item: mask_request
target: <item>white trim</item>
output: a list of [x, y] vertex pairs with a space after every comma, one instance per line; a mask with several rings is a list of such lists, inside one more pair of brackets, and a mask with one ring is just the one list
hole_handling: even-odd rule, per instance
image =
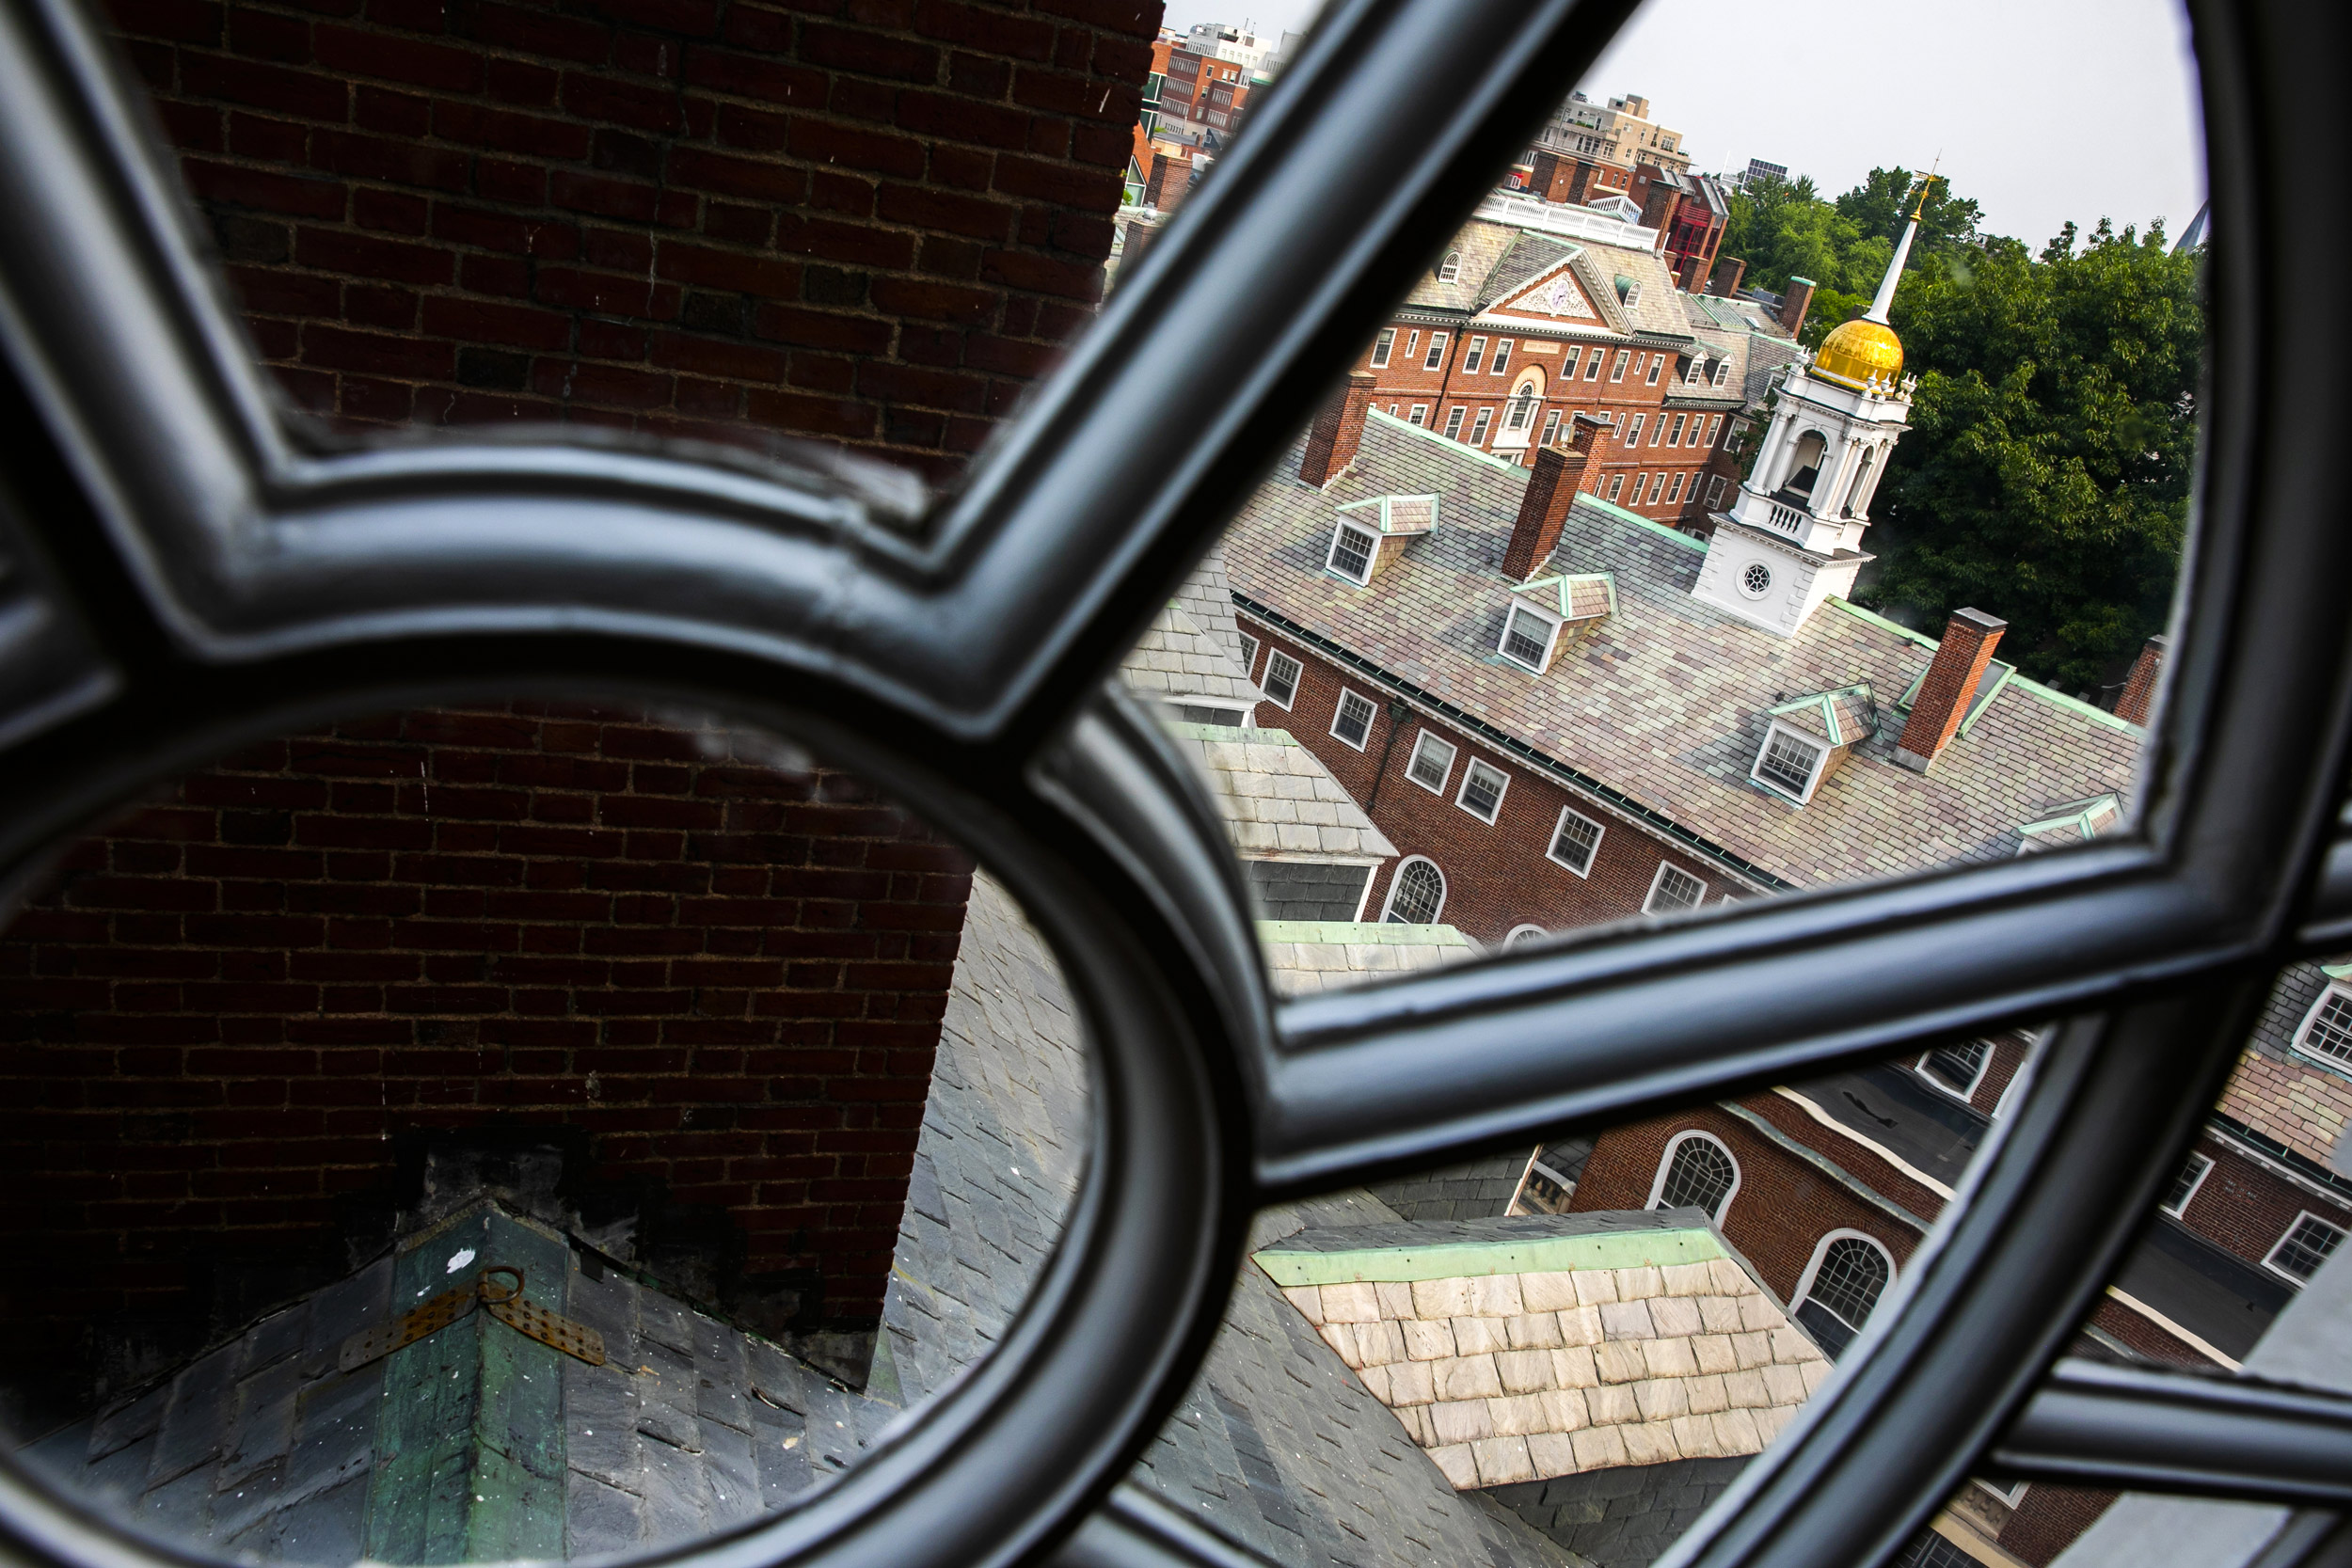
[[1704, 904], [1708, 884], [1705, 880], [1666, 860], [1661, 860], [1644, 901], [1642, 913], [1648, 915], [1657, 912], [1655, 906], [1666, 874], [1671, 871], [1698, 882], [1699, 890], [1696, 901], [1689, 905], [1677, 905], [1670, 912], [1677, 913], [1701, 909]]
[[2306, 1043], [2312, 1028], [2330, 999], [2340, 999], [2352, 1006], [2352, 987], [2331, 978], [2307, 1010], [2291, 1041], [2292, 1050], [2306, 1059], [2335, 1072], [2352, 1074], [2352, 1060], [2312, 1048]]
[[1262, 640], [1235, 628], [1243, 645], [1243, 666], [1246, 675], [1254, 683], [1258, 653], [1263, 645]]
[[[1878, 1252], [1887, 1267], [1887, 1278], [1872, 1307], [1870, 1316], [1875, 1317], [1877, 1306], [1895, 1291], [1899, 1279], [1899, 1270], [1888, 1247], [1878, 1238], [1867, 1232], [1849, 1227], [1838, 1227], [1826, 1232], [1818, 1240], [1812, 1255], [1789, 1301], [1788, 1314], [1793, 1323], [1798, 1309], [1810, 1296], [1810, 1292], [1831, 1244], [1841, 1239], [1855, 1239], [1865, 1242]], [[1847, 1324], [1858, 1337], [1866, 1324]], [[1825, 1306], [1824, 1309], [1843, 1323], [1842, 1316]]]
[[1645, 1207], [1645, 1212], [1655, 1208], [1661, 1199], [1677, 1150], [1687, 1142], [1701, 1141], [1710, 1144], [1723, 1154], [1732, 1169], [1732, 1182], [1710, 1219], [1719, 1230], [1742, 1181], [1742, 1174], [1738, 1159], [1719, 1136], [1700, 1129], [1689, 1129], [1671, 1137], [1662, 1151]]
[[1972, 1478], [1973, 1483], [2013, 1510], [2020, 1503], [2029, 1488], [2029, 1482], [2022, 1481], [2016, 1481], [2006, 1491], [1993, 1482], [1979, 1478]]
[[1973, 1103], [1973, 1097], [1992, 1066], [1995, 1048], [1991, 1040], [1979, 1040], [1985, 1047], [1985, 1053], [1964, 1092], [1954, 1089], [1928, 1070], [1928, 1064], [1934, 1052], [1922, 1053], [1914, 1063], [1914, 1071], [1935, 1089], [1964, 1103]]
[[1428, 865], [1439, 879], [1438, 907], [1428, 922], [1416, 922], [1410, 924], [1435, 924], [1442, 913], [1451, 888], [1441, 868], [1426, 856], [1411, 855], [1400, 861], [1391, 876], [1391, 884], [1385, 895], [1379, 923], [1387, 923], [1390, 919], [1405, 869], [1416, 863]]
[[[1749, 777], [1758, 786], [1783, 799], [1790, 800], [1801, 805], [1809, 802], [1819, 786], [1830, 748], [1826, 743], [1775, 719], [1772, 721], [1757, 752]], [[1786, 784], [1764, 776], [1762, 768], [1775, 736], [1784, 735], [1813, 752], [1813, 760], [1804, 789], [1793, 792]]]
[[1427, 404], [1414, 404], [1411, 407], [1407, 423], [1416, 428], [1424, 428], [1429, 407]]
[[2336, 1232], [2340, 1239], [2348, 1233], [2346, 1227], [2306, 1208], [2298, 1212], [2296, 1217], [2283, 1230], [2264, 1259], [2263, 1266], [2299, 1289], [2308, 1283], [2307, 1279], [2277, 1265], [2275, 1259], [2307, 1219]]
[[1469, 336], [1466, 345], [1462, 372], [1466, 375], [1481, 373], [1485, 367], [1489, 338], [1484, 333]]
[[1391, 326], [1382, 329], [1376, 338], [1368, 367], [1374, 369], [1387, 368], [1391, 362], [1396, 344], [1397, 329]]
[[[1459, 747], [1439, 736], [1425, 724], [1422, 728], [1408, 755], [1406, 777], [1413, 784], [1443, 798], [1452, 776], [1452, 769], [1459, 754]], [[1424, 745], [1435, 745], [1445, 749], [1444, 770], [1438, 783], [1433, 785], [1416, 775], [1415, 768]]]
[[1424, 372], [1432, 372], [1442, 368], [1454, 337], [1449, 331], [1432, 331], [1429, 341], [1429, 347], [1422, 367]]
[[2241, 1363], [2164, 1314], [2111, 1284], [2106, 1293], [2127, 1308], [2145, 1318], [2161, 1329], [2232, 1372], [2243, 1370]]
[[2178, 1218], [2183, 1216], [2201, 1187], [2203, 1180], [2210, 1175], [2215, 1164], [2213, 1158], [2192, 1150], [2186, 1157], [2186, 1162], [2194, 1162], [2198, 1167], [2186, 1192], [2176, 1206], [2169, 1204], [2160, 1204], [2160, 1212]]
[[[1546, 672], [1556, 642], [1560, 621], [1514, 598], [1507, 604], [1505, 622], [1497, 644], [1497, 655], [1517, 666], [1540, 675]], [[1510, 650], [1511, 630], [1516, 618], [1522, 615], [1540, 623], [1546, 627], [1542, 652], [1537, 660], [1532, 664]]]
[[1229, 700], [1192, 694], [1162, 694], [1161, 701], [1165, 707], [1175, 711], [1178, 722], [1202, 722], [1184, 715], [1184, 709], [1210, 709], [1232, 715], [1230, 720], [1216, 721], [1224, 727], [1236, 728], [1250, 728], [1248, 721], [1255, 704], [1246, 705]]
[[1507, 374], [1514, 340], [1507, 338], [1500, 338], [1495, 341], [1493, 355], [1487, 374]]
[[1461, 430], [1468, 412], [1468, 404], [1457, 403], [1449, 412], [1445, 429], [1443, 433], [1446, 439], [1459, 441]]
[[1551, 933], [1544, 927], [1523, 923], [1514, 927], [1505, 934], [1502, 945], [1506, 950], [1518, 943], [1522, 937], [1538, 940], [1548, 938]]
[[[1267, 681], [1260, 686], [1267, 700], [1287, 712], [1295, 702], [1300, 681], [1303, 677], [1303, 662], [1278, 649], [1270, 651], [1266, 670]], [[1293, 670], [1290, 682], [1290, 696], [1287, 700], [1276, 695], [1271, 685], [1276, 660], [1291, 663]]]
[[[1582, 879], [1588, 878], [1593, 864], [1597, 863], [1598, 849], [1607, 831], [1606, 825], [1567, 805], [1564, 805], [1548, 843], [1545, 853], [1547, 860]], [[1594, 836], [1584, 867], [1581, 869], [1554, 854], [1565, 819], [1572, 816], [1594, 829]]]
[[[1381, 536], [1343, 518], [1335, 524], [1325, 563], [1327, 572], [1358, 586], [1367, 586], [1376, 562], [1381, 543]], [[1369, 547], [1364, 558], [1364, 571], [1361, 577], [1353, 576], [1336, 562], [1342, 539], [1351, 533], [1367, 541]]]
[[[1343, 686], [1334, 709], [1329, 734], [1359, 752], [1364, 751], [1378, 716], [1378, 704]], [[1347, 740], [1338, 728], [1341, 717], [1346, 710], [1346, 705], [1352, 699], [1364, 704], [1367, 710], [1363, 738], [1354, 741]]]
[[[1454, 799], [1456, 806], [1475, 818], [1491, 826], [1499, 817], [1502, 805], [1511, 782], [1511, 776], [1504, 770], [1477, 757], [1471, 757], [1464, 768], [1461, 784]], [[1494, 815], [1483, 816], [1466, 802], [1472, 780], [1482, 768], [1501, 781], [1495, 799]]]
[[1888, 1148], [1833, 1117], [1827, 1111], [1797, 1090], [1780, 1085], [1773, 1092], [1794, 1102], [1818, 1123], [1882, 1159], [1900, 1173], [1947, 1200], [1955, 1196], [1953, 1188], [1913, 1165]]

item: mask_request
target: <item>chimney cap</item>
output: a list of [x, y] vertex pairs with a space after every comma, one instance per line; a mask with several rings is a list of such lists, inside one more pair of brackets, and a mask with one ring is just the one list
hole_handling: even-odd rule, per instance
[[1961, 623], [1981, 632], [1994, 632], [2005, 630], [2009, 625], [2005, 620], [1972, 607], [1955, 611], [1949, 619], [1953, 622]]

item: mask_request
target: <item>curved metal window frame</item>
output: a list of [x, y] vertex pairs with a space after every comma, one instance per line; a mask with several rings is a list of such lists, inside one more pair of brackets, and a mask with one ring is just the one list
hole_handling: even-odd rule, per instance
[[[717, 1566], [793, 1561], [1237, 1563], [1237, 1550], [1120, 1480], [1180, 1396], [1214, 1332], [1250, 1212], [1262, 1203], [1701, 1101], [1952, 1037], [2061, 1016], [2024, 1095], [1840, 1372], [1677, 1549], [1703, 1568], [1886, 1561], [1971, 1471], [2352, 1506], [2352, 1401], [2180, 1374], [2052, 1363], [2170, 1180], [2280, 963], [2352, 938], [2352, 841], [2340, 823], [2352, 673], [2338, 589], [2352, 562], [2332, 455], [2346, 414], [2327, 320], [2283, 309], [2345, 217], [2295, 199], [2339, 162], [2352, 108], [2335, 81], [2352, 15], [2275, 0], [2193, 0], [2213, 200], [2207, 416], [2185, 617], [2135, 830], [2060, 853], [1723, 908], [1672, 926], [1534, 948], [1361, 990], [1273, 1003], [1213, 805], [1152, 721], [1104, 687], [1104, 675], [1358, 350], [1631, 9], [1629, 0], [1336, 0], [1251, 123], [961, 491], [932, 506], [853, 464], [753, 467], [580, 436], [345, 451], [292, 439], [193, 241], [183, 200], [87, 20], [65, 0], [29, 0], [0, 12], [0, 883], [21, 892], [52, 845], [152, 779], [263, 732], [366, 705], [587, 683], [694, 697], [794, 732], [886, 785], [994, 864], [1057, 947], [1103, 1061], [1094, 1159], [1063, 1245], [997, 1354], [814, 1504], [676, 1555]], [[151, 1565], [162, 1557], [0, 1464], [0, 1537], [27, 1560]]]

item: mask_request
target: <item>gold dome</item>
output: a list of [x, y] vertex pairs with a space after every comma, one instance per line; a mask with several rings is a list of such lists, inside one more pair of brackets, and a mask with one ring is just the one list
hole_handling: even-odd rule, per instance
[[1858, 318], [1836, 326], [1825, 338], [1814, 360], [1815, 371], [1858, 388], [1873, 376], [1889, 386], [1900, 376], [1904, 356], [1899, 341], [1887, 325]]

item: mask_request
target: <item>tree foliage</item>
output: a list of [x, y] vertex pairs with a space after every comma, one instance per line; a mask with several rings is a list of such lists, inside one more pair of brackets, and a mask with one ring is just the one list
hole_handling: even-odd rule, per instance
[[2014, 240], [1988, 241], [1971, 266], [1903, 285], [1891, 319], [1918, 379], [1908, 436], [1899, 444], [1872, 511], [1884, 524], [1883, 573], [1866, 596], [1887, 607], [1910, 606], [1931, 625], [1971, 604], [2012, 623], [2003, 652], [2028, 674], [2076, 690], [2108, 681], [2166, 618], [2185, 536], [2196, 436], [2195, 400], [2203, 329], [2194, 255], [2170, 255], [2159, 222], [2142, 236], [2102, 221], [2078, 251], [2071, 229], [2037, 257]]
[[[1910, 420], [1872, 506], [1882, 575], [1858, 596], [1931, 626], [1971, 604], [2011, 622], [2002, 653], [2030, 675], [2076, 690], [2109, 682], [2166, 616], [2185, 528], [2202, 324], [2195, 256], [2169, 254], [2160, 222], [2142, 235], [2102, 220], [2085, 241], [2072, 223], [2037, 254], [2015, 240], [1980, 236], [1979, 204], [1936, 182], [1890, 314], [1918, 384]], [[1918, 198], [1915, 171], [1875, 167], [1860, 186], [1826, 200], [1808, 179], [1755, 181], [1735, 197], [1721, 255], [1745, 258], [1748, 280], [1776, 291], [1802, 276], [1817, 285], [1804, 337], [1808, 345], [1867, 309]]]

